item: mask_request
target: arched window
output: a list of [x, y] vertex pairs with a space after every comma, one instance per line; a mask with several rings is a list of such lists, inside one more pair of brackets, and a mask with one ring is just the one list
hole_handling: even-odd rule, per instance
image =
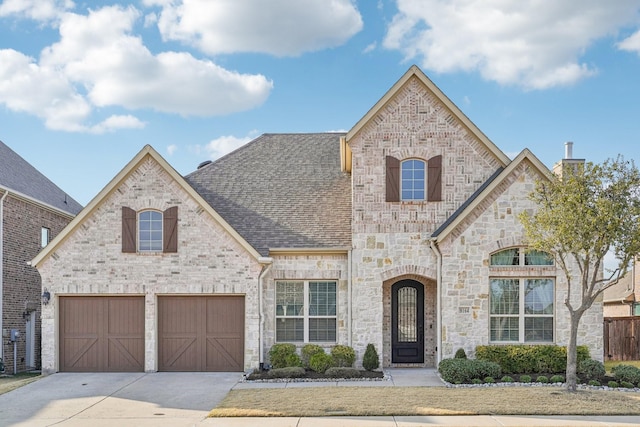
[[555, 273], [549, 271], [548, 266], [553, 266], [553, 257], [548, 253], [518, 247], [501, 250], [490, 255], [490, 267], [512, 267], [510, 268], [492, 268], [489, 286], [490, 304], [490, 334], [489, 338], [491, 342], [545, 343], [554, 342]]
[[138, 252], [162, 252], [163, 248], [163, 216], [162, 212], [151, 210], [145, 210], [138, 213]]
[[425, 190], [426, 164], [424, 161], [416, 159], [411, 159], [401, 162], [401, 201], [421, 200], [425, 200]]

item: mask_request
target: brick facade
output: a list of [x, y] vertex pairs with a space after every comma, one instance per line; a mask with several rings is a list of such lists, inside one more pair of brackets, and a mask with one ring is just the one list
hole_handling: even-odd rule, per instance
[[[41, 296], [42, 292], [40, 276], [35, 268], [27, 265], [41, 250], [41, 227], [49, 228], [51, 240], [71, 221], [72, 217], [58, 212], [10, 194], [3, 202], [3, 264], [2, 345], [5, 373], [14, 373], [14, 344], [10, 340], [10, 329], [17, 329], [21, 335], [16, 342], [16, 371], [20, 372], [33, 369], [40, 369], [41, 365], [40, 355], [41, 337], [40, 331], [41, 317]], [[28, 366], [26, 353], [27, 341], [26, 318], [35, 320], [35, 335], [32, 340], [34, 346], [33, 353], [34, 357], [33, 366]]]

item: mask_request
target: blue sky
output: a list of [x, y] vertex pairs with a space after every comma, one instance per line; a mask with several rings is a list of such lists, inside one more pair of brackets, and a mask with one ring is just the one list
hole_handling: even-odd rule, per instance
[[0, 4], [0, 139], [82, 204], [87, 204], [145, 144], [152, 144], [182, 175], [193, 171], [200, 162], [217, 157], [265, 132], [316, 132], [349, 130], [414, 63], [420, 67], [502, 151], [513, 157], [524, 148], [529, 148], [549, 167], [563, 156], [565, 141], [574, 141], [574, 157], [600, 162], [620, 154], [640, 162], [640, 0], [583, 0], [577, 8], [575, 0], [268, 0], [143, 0], [139, 1], [3, 0]]

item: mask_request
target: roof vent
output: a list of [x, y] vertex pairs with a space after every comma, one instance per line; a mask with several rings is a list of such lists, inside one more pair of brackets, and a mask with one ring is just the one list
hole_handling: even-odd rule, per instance
[[207, 160], [202, 162], [197, 166], [197, 169], [200, 169], [212, 163], [212, 161], [211, 160]]

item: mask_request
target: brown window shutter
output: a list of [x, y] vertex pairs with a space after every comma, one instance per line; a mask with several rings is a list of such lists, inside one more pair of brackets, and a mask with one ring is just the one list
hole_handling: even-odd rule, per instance
[[177, 234], [178, 230], [177, 224], [178, 220], [178, 207], [176, 206], [168, 209], [164, 211], [163, 216], [163, 252], [168, 253], [173, 253], [177, 252], [177, 246], [178, 238]]
[[386, 156], [386, 202], [396, 202], [400, 201], [400, 193], [399, 189], [400, 185], [400, 161], [392, 156]]
[[128, 207], [124, 206], [122, 208], [122, 253], [136, 253], [136, 236], [137, 216], [136, 211]]
[[438, 155], [428, 160], [428, 180], [427, 184], [428, 186], [427, 201], [442, 201], [442, 156]]

